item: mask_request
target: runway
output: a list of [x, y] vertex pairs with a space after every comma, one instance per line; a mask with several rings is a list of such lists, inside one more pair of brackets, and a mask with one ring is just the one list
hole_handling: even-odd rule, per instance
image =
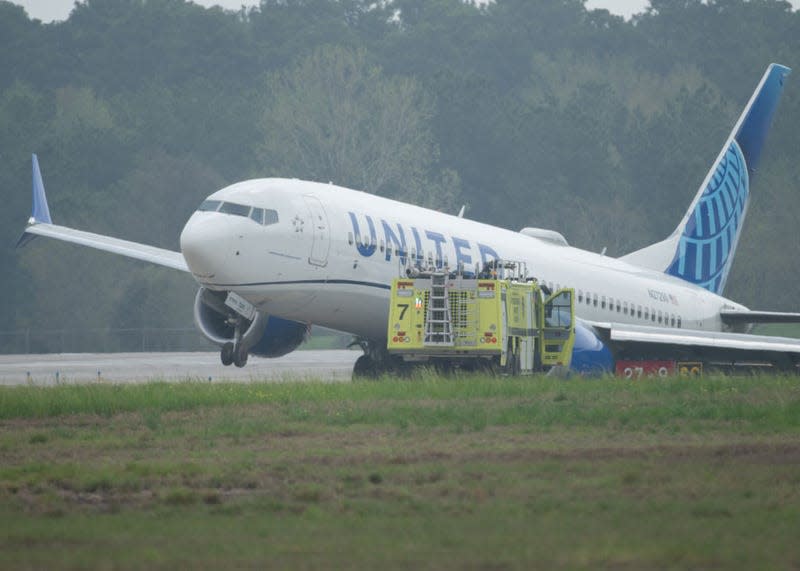
[[212, 381], [287, 381], [318, 380], [335, 382], [350, 381], [354, 361], [363, 353], [353, 350], [322, 350], [318, 351], [296, 351], [283, 357], [270, 359], [251, 356], [244, 368], [222, 366], [217, 352], [163, 353], [115, 353], [79, 354], [13, 355], [0, 355], [0, 385], [8, 386], [25, 384], [50, 385], [61, 383], [107, 382], [116, 383], [144, 382], [161, 380], [172, 381], [193, 380]]

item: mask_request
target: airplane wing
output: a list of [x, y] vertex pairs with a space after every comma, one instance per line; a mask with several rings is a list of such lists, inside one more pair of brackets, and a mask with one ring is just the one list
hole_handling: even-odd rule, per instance
[[51, 219], [37, 157], [34, 153], [32, 160], [33, 170], [33, 204], [32, 215], [22, 235], [17, 243], [17, 247], [22, 246], [36, 236], [43, 236], [77, 244], [156, 264], [185, 272], [190, 272], [182, 254], [178, 252], [129, 241], [52, 224]]
[[33, 222], [28, 225], [19, 244], [27, 243], [29, 237], [38, 236], [44, 236], [109, 252], [171, 268], [186, 272], [190, 271], [181, 253], [102, 235], [77, 230], [70, 228], [47, 223]]
[[749, 311], [727, 310], [720, 310], [720, 316], [723, 322], [727, 324], [745, 324], [768, 323], [800, 323], [800, 313], [770, 312], [772, 311]]
[[665, 358], [695, 360], [728, 365], [759, 363], [769, 364], [784, 369], [795, 369], [800, 363], [800, 339], [743, 334], [679, 329], [666, 329], [654, 327], [614, 323], [591, 323], [592, 326], [603, 339], [618, 359], [647, 357], [652, 359]]

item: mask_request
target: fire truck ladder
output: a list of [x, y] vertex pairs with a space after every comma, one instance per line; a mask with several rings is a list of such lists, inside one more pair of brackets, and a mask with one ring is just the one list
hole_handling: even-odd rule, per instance
[[450, 307], [447, 289], [447, 274], [436, 273], [431, 275], [431, 285], [428, 300], [425, 324], [424, 346], [454, 346]]

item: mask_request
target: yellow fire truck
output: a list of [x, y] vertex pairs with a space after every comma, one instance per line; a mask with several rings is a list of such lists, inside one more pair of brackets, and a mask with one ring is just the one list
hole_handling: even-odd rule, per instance
[[395, 279], [392, 284], [387, 337], [387, 349], [390, 354], [400, 356], [404, 361], [473, 369], [492, 368], [511, 374], [530, 374], [549, 370], [555, 367], [569, 368], [574, 342], [574, 290], [563, 289], [550, 293], [534, 279], [528, 277], [523, 262], [495, 262], [478, 276], [438, 269], [427, 271], [410, 270], [408, 277]]

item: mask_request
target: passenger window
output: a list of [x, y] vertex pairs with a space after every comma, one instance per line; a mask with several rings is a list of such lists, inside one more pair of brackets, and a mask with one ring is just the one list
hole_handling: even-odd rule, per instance
[[658, 323], [661, 324], [662, 322], [662, 312], [660, 309], [658, 312]]
[[624, 303], [623, 301], [623, 314], [626, 315], [628, 314], [628, 304], [626, 300]]
[[670, 325], [671, 327], [675, 327], [675, 316], [673, 313], [671, 316]]
[[354, 241], [353, 234], [352, 232], [348, 232], [348, 243], [349, 245], [353, 245]]
[[621, 304], [619, 299], [617, 299], [616, 302], [616, 310], [619, 314], [621, 311]]
[[677, 328], [681, 328], [682, 327], [681, 322], [681, 318], [679, 315], [677, 318]]
[[640, 304], [637, 309], [637, 317], [641, 319], [642, 317], [642, 307]]
[[382, 238], [380, 241], [380, 246], [379, 248], [381, 252], [384, 252], [385, 248], [384, 240]]
[[270, 209], [264, 209], [264, 218], [263, 225], [269, 225], [278, 223], [279, 219], [277, 211]]
[[217, 211], [222, 201], [216, 200], [206, 200], [198, 207], [198, 211], [209, 211], [213, 212]]
[[606, 305], [606, 296], [602, 296], [601, 299], [601, 309], [605, 309]]
[[583, 294], [582, 290], [578, 290], [578, 302], [581, 303], [582, 303], [583, 299]]
[[646, 308], [645, 306], [644, 313], [644, 320], [648, 320], [649, 318], [649, 308]]
[[651, 319], [654, 323], [656, 320], [656, 311], [655, 309], [651, 309]]

